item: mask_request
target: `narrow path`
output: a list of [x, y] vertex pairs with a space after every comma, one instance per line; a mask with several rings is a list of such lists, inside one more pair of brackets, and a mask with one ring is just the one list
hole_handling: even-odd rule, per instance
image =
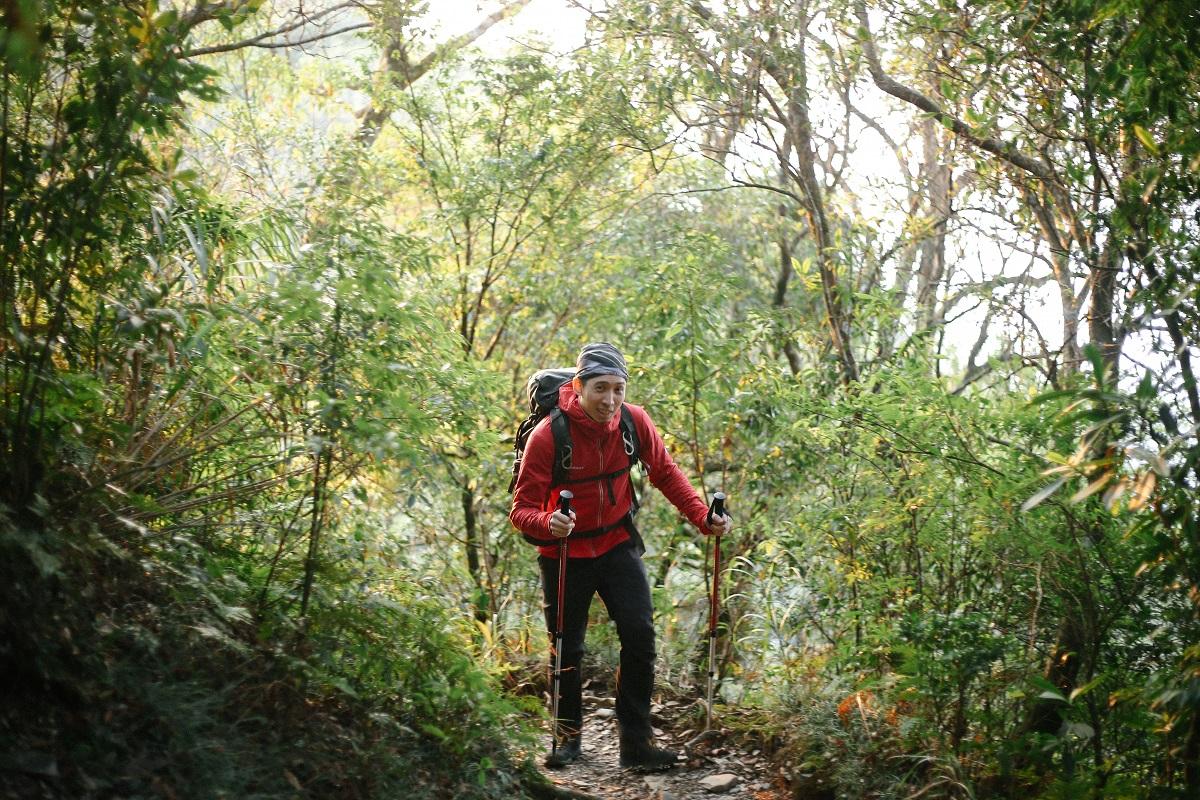
[[[543, 774], [557, 786], [603, 800], [705, 800], [721, 797], [742, 800], [785, 800], [786, 794], [773, 785], [774, 771], [759, 751], [745, 752], [732, 745], [728, 737], [719, 736], [698, 745], [685, 762], [666, 772], [648, 775], [634, 773], [620, 768], [617, 725], [611, 699], [584, 695], [585, 716], [582, 760], [562, 769], [554, 770], [542, 768]], [[675, 700], [653, 706], [658, 745], [683, 753], [686, 742], [698, 732], [682, 727], [688, 705]], [[705, 783], [717, 781], [725, 787], [714, 791]]]

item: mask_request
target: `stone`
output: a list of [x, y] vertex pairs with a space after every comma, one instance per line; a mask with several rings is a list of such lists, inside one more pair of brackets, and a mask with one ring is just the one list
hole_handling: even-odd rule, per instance
[[598, 719], [610, 719], [615, 717], [615, 710], [608, 708], [599, 708], [593, 712], [593, 716]]
[[648, 776], [643, 779], [651, 792], [662, 792], [666, 787], [668, 779], [664, 776]]
[[700, 781], [700, 785], [706, 789], [709, 793], [721, 793], [726, 792], [738, 784], [739, 780], [737, 775], [730, 773], [721, 773], [706, 777]]

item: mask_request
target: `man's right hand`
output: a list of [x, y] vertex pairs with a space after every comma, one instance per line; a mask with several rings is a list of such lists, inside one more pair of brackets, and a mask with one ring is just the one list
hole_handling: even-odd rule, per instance
[[729, 532], [733, 526], [733, 518], [726, 514], [719, 517], [713, 517], [708, 524], [709, 530], [715, 535], [723, 535]]
[[575, 512], [571, 510], [568, 516], [559, 511], [554, 511], [550, 519], [550, 533], [557, 538], [564, 538], [570, 535], [574, 527], [576, 516]]

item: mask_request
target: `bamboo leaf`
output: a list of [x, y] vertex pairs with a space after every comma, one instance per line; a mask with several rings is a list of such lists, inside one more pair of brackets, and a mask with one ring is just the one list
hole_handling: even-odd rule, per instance
[[1138, 139], [1152, 155], [1159, 155], [1159, 148], [1150, 132], [1140, 125], [1134, 123], [1132, 127], [1135, 135]]
[[1152, 494], [1157, 483], [1157, 474], [1152, 470], [1147, 470], [1137, 481], [1134, 488], [1134, 495], [1129, 502], [1128, 508], [1132, 511], [1138, 510], [1145, 506]]
[[1067, 698], [1059, 692], [1054, 690], [1043, 690], [1038, 696], [1039, 699], [1046, 699], [1058, 701], [1065, 704], [1069, 702]]
[[1111, 471], [1107, 471], [1098, 478], [1090, 483], [1082, 489], [1076, 492], [1070, 499], [1070, 503], [1079, 503], [1103, 489], [1112, 479], [1114, 475]]
[[1084, 695], [1089, 692], [1101, 683], [1105, 676], [1101, 675], [1094, 678], [1090, 681], [1073, 689], [1070, 693], [1068, 701], [1073, 702], [1079, 697]]
[[1126, 479], [1121, 479], [1109, 487], [1103, 498], [1103, 502], [1107, 510], [1113, 513], [1119, 499], [1128, 490], [1128, 483]]
[[1066, 477], [1061, 477], [1045, 487], [1025, 501], [1021, 507], [1021, 512], [1027, 512], [1039, 505], [1060, 489], [1067, 479]]

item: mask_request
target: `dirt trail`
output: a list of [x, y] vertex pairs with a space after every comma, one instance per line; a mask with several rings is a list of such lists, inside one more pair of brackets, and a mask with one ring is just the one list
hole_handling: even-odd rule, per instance
[[[557, 786], [603, 800], [707, 800], [720, 797], [742, 800], [785, 800], [786, 796], [774, 783], [777, 771], [759, 751], [745, 752], [737, 748], [728, 736], [720, 735], [697, 745], [686, 761], [669, 771], [645, 776], [620, 768], [617, 725], [611, 699], [584, 695], [585, 716], [582, 759], [565, 768], [553, 770], [542, 768], [543, 774]], [[697, 734], [696, 728], [687, 729], [687, 703], [668, 701], [653, 707], [657, 744], [682, 753], [686, 742]], [[718, 782], [726, 788], [710, 789], [707, 783]]]

